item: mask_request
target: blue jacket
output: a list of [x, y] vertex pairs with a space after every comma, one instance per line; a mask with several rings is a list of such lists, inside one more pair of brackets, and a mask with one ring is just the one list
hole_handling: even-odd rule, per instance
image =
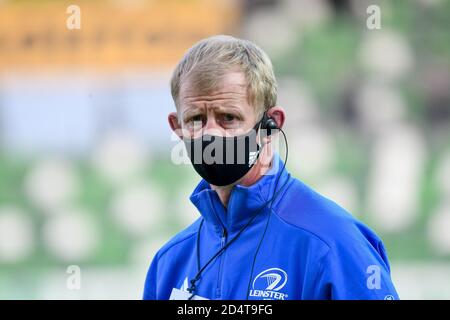
[[[232, 244], [205, 269], [196, 285], [198, 296], [208, 299], [275, 299], [279, 300], [294, 299], [399, 299], [390, 277], [390, 267], [382, 241], [375, 233], [334, 202], [319, 194], [300, 181], [291, 177], [285, 169], [281, 174], [277, 189], [287, 182], [270, 209], [267, 205]], [[227, 208], [222, 205], [216, 192], [203, 179], [197, 186], [190, 198], [201, 214], [200, 218], [173, 238], [159, 250], [152, 262], [147, 275], [143, 299], [169, 299], [176, 292], [185, 292], [198, 271], [213, 255], [234, 238], [250, 219], [273, 195], [276, 177], [281, 171], [274, 166], [269, 174], [264, 176], [250, 188], [238, 185], [233, 188]], [[277, 155], [275, 159], [281, 169], [282, 162]]]

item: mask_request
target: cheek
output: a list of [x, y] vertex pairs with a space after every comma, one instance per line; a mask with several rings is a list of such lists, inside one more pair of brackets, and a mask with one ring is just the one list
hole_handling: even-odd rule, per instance
[[184, 137], [192, 139], [193, 138], [197, 138], [201, 136], [202, 134], [202, 127], [200, 126], [195, 126], [191, 124], [184, 124], [182, 125], [183, 129], [183, 135]]

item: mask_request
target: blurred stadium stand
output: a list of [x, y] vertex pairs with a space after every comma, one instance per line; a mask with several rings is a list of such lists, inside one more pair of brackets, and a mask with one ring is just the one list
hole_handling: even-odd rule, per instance
[[[157, 249], [175, 233], [191, 223], [199, 215], [187, 199], [198, 180], [190, 166], [175, 166], [170, 159], [171, 150], [177, 144], [167, 125], [166, 114], [174, 109], [169, 90], [170, 73], [186, 49], [198, 40], [213, 34], [226, 33], [256, 41], [272, 57], [279, 82], [279, 104], [287, 109], [287, 131], [291, 150], [288, 167], [291, 172], [350, 211], [380, 234], [388, 250], [394, 279], [402, 299], [450, 299], [450, 82], [450, 1], [444, 0], [328, 0], [169, 1], [117, 0], [76, 1], [81, 9], [81, 30], [68, 30], [66, 9], [73, 1], [2, 1], [0, 5], [0, 298], [139, 299], [148, 265]], [[382, 29], [373, 31], [366, 28], [366, 7], [371, 4], [380, 5], [382, 15]], [[81, 290], [68, 290], [66, 267], [77, 264], [82, 270]]]

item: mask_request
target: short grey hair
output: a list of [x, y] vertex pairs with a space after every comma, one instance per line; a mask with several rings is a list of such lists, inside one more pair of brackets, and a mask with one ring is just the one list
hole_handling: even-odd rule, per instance
[[188, 50], [176, 67], [171, 78], [171, 93], [177, 109], [179, 108], [179, 95], [182, 82], [188, 79], [190, 85], [202, 92], [208, 92], [215, 89], [223, 77], [230, 71], [239, 71], [244, 73], [247, 81], [247, 92], [249, 100], [249, 104], [255, 107], [257, 112], [261, 114], [267, 109], [276, 105], [277, 99], [277, 84], [271, 61], [267, 54], [260, 48], [250, 41], [225, 35], [217, 35], [199, 41]]

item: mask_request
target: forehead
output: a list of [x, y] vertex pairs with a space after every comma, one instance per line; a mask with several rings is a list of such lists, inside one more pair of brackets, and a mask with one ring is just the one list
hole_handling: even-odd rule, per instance
[[228, 72], [222, 76], [215, 86], [211, 87], [211, 83], [207, 83], [202, 85], [202, 81], [189, 81], [189, 78], [184, 81], [183, 82], [180, 89], [180, 100], [181, 104], [199, 101], [229, 100], [238, 100], [247, 102], [247, 82], [245, 76], [242, 72]]

